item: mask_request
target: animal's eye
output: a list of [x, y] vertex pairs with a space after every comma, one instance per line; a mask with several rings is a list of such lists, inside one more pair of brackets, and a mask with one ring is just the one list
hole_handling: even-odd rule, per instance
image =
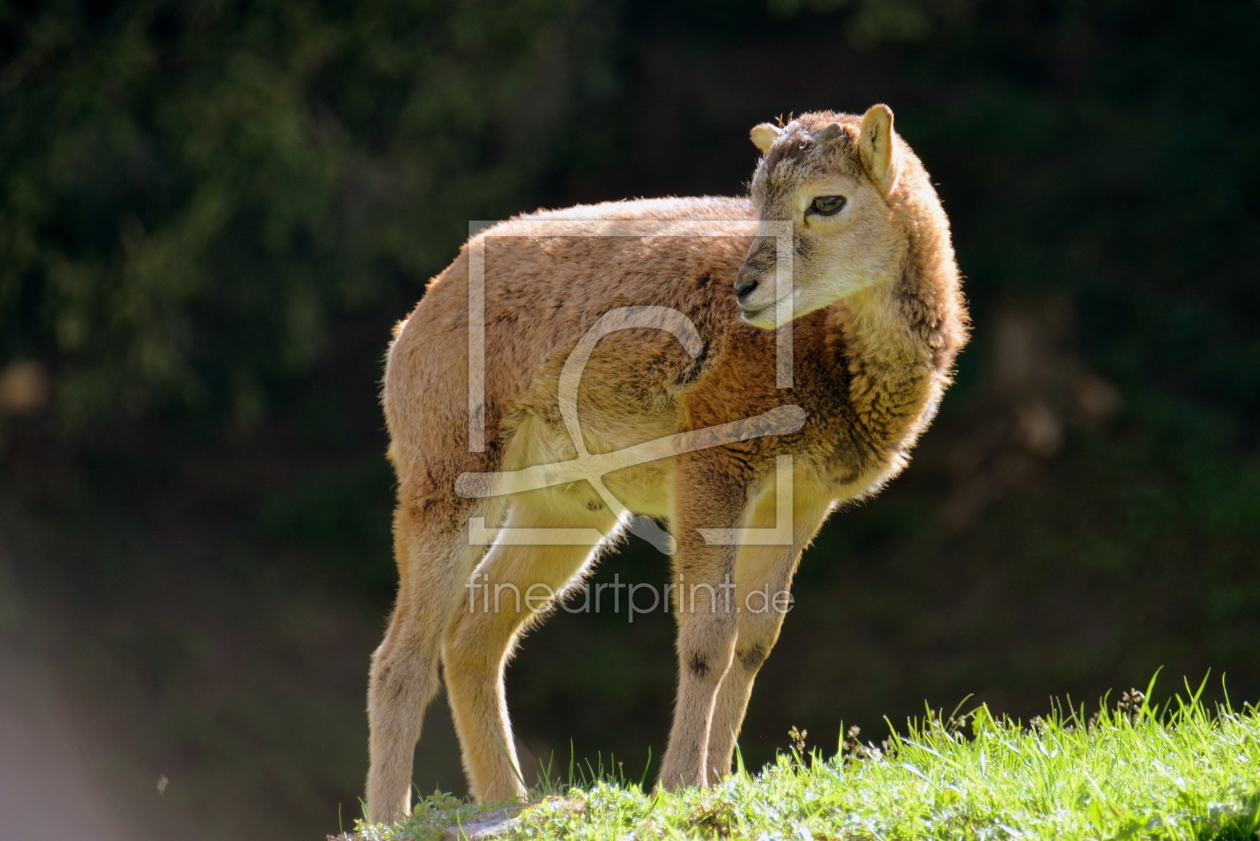
[[846, 198], [843, 196], [834, 195], [832, 196], [820, 196], [815, 198], [811, 205], [810, 211], [819, 215], [828, 216], [838, 213], [846, 204]]

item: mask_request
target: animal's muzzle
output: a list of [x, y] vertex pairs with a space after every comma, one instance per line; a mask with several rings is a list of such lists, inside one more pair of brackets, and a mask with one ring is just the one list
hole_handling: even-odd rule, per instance
[[738, 302], [742, 305], [757, 287], [760, 280], [761, 272], [745, 264], [738, 272], [734, 287]]
[[757, 288], [762, 278], [775, 264], [775, 241], [769, 237], [758, 237], [750, 248], [749, 252], [737, 275], [734, 290], [741, 306]]

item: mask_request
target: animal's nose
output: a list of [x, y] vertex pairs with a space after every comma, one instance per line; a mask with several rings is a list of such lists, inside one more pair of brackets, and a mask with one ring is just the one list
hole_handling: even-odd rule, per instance
[[738, 300], [742, 303], [756, 288], [758, 284], [757, 274], [754, 272], [750, 272], [745, 265], [739, 270], [734, 287]]

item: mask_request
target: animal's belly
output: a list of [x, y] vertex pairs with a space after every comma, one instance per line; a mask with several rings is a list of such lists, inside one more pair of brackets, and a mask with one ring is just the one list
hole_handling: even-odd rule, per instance
[[564, 482], [540, 490], [548, 508], [555, 511], [586, 509], [592, 511], [611, 506], [595, 488], [594, 482], [602, 482], [617, 504], [633, 513], [656, 518], [667, 518], [672, 508], [669, 459], [629, 464], [618, 453], [655, 440], [666, 438], [674, 432], [672, 419], [659, 416], [637, 416], [622, 424], [590, 422], [581, 423], [586, 454], [579, 455], [563, 425], [548, 422], [536, 415], [523, 420], [515, 429], [504, 460], [506, 469], [512, 472], [543, 465], [555, 465]]
[[662, 460], [612, 472], [603, 477], [606, 487], [622, 504], [633, 513], [663, 520], [671, 516], [672, 500], [669, 461]]

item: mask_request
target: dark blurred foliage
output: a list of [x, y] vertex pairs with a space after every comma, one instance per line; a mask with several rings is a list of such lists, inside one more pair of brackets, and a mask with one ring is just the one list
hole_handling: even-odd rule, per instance
[[[968, 694], [1018, 716], [1040, 713], [1052, 692], [1083, 701], [1145, 681], [1162, 665], [1165, 692], [1214, 668], [1238, 699], [1260, 699], [1260, 293], [1260, 3], [1043, 0], [769, 0], [421, 2], [0, 2], [0, 643], [0, 652], [60, 700], [61, 724], [90, 746], [87, 773], [128, 817], [130, 837], [309, 837], [351, 821], [365, 764], [364, 673], [391, 597], [390, 486], [376, 392], [388, 330], [456, 252], [470, 222], [545, 207], [636, 196], [740, 192], [756, 160], [746, 130], [776, 115], [825, 108], [855, 112], [883, 100], [935, 178], [950, 214], [976, 326], [955, 386], [909, 471], [876, 500], [837, 516], [804, 560], [785, 634], [757, 686], [741, 746], [751, 765], [766, 759], [795, 724], [831, 750], [843, 718], [873, 736], [929, 704], [951, 708]], [[579, 759], [612, 752], [634, 779], [663, 745], [674, 681], [670, 617], [557, 615], [524, 645], [509, 678], [523, 748], [567, 774], [570, 740]], [[463, 791], [445, 710], [434, 707], [420, 751], [416, 783]], [[666, 561], [635, 541], [602, 565], [597, 580], [664, 580]]]
[[2, 300], [4, 352], [37, 357], [52, 365], [58, 415], [78, 435], [120, 421], [162, 412], [182, 426], [253, 427], [268, 417], [286, 382], [334, 351], [337, 315], [355, 311], [397, 312], [408, 283], [445, 262], [470, 217], [504, 213], [563, 157], [567, 141], [554, 128], [575, 121], [579, 104], [609, 83], [600, 16], [575, 3], [528, 1], [507, 3], [45, 3], [35, 9], [5, 8], [0, 39], [8, 58], [0, 88], [6, 118], [0, 151], [5, 161]]

